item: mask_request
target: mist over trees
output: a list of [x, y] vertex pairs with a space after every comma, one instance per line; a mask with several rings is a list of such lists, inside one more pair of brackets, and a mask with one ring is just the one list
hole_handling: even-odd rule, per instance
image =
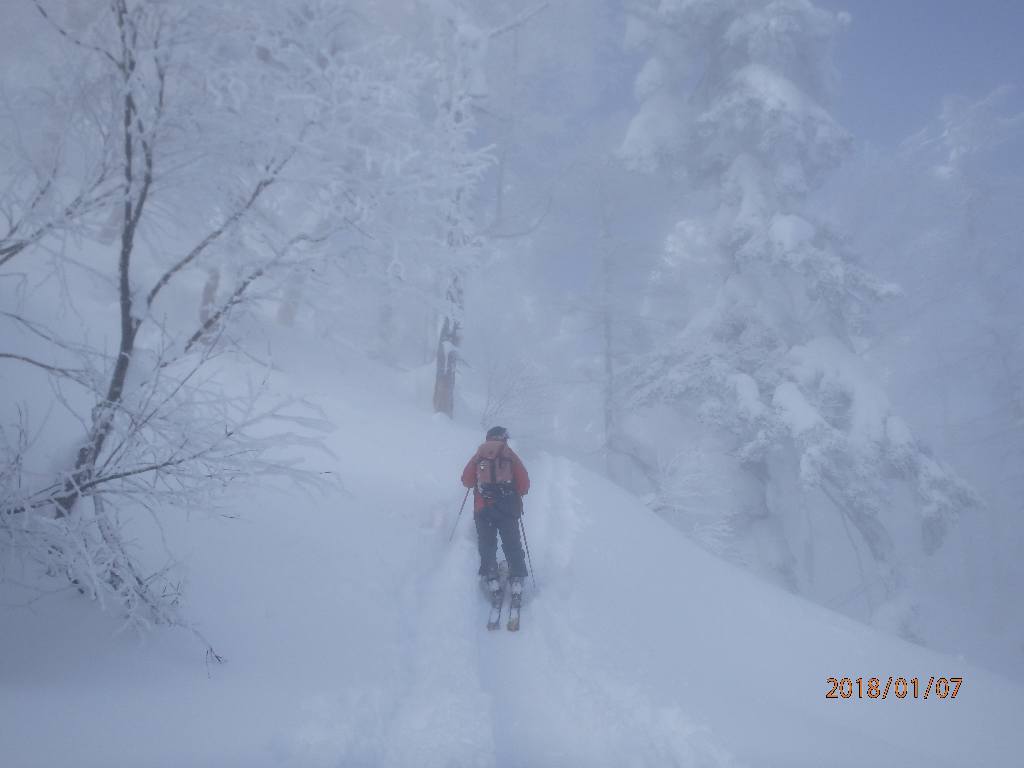
[[[221, 355], [245, 346], [240, 336], [276, 303], [278, 319], [291, 324], [302, 307], [314, 307], [330, 324], [339, 286], [366, 279], [379, 285], [398, 273], [409, 288], [428, 295], [435, 269], [459, 269], [466, 237], [459, 202], [481, 174], [486, 158], [468, 146], [470, 120], [457, 59], [449, 62], [399, 46], [354, 9], [327, 2], [286, 9], [274, 4], [178, 4], [120, 0], [92, 11], [76, 5], [58, 9], [35, 3], [60, 63], [51, 69], [53, 90], [72, 94], [71, 109], [46, 109], [51, 83], [32, 84], [10, 102], [12, 180], [5, 186], [4, 287], [8, 296], [5, 362], [25, 366], [23, 385], [51, 387], [66, 416], [79, 423], [62, 459], [47, 457], [48, 417], [17, 401], [4, 431], [3, 526], [11, 551], [65, 577], [93, 599], [117, 602], [132, 622], [177, 623], [175, 584], [139, 565], [120, 533], [117, 508], [196, 507], [217, 485], [274, 473], [309, 479], [269, 453], [305, 438], [272, 425], [293, 422], [300, 432], [313, 422], [292, 403], [264, 397], [257, 379], [242, 390], [227, 383]], [[42, 102], [35, 122], [32, 101]]]
[[619, 482], [707, 548], [798, 594], [916, 641], [951, 648], [975, 647], [967, 632], [949, 628], [951, 610], [970, 615], [992, 659], [1019, 652], [1022, 609], [1006, 605], [1022, 580], [1024, 416], [1020, 235], [1022, 117], [1007, 105], [1006, 92], [952, 95], [898, 148], [866, 148], [835, 117], [835, 45], [853, 19], [805, 0], [465, 2], [454, 0], [249, 2], [19, 0], [14, 22], [37, 42], [7, 53], [0, 102], [0, 456], [0, 573], [42, 572], [142, 624], [187, 624], [175, 562], [142, 561], [125, 530], [203, 504], [235, 482], [322, 482], [292, 462], [288, 447], [313, 443], [322, 424], [313, 403], [296, 402], [266, 384], [281, 333], [314, 340], [321, 353], [424, 372], [423, 407], [464, 423], [507, 425], [517, 438], [570, 456]]

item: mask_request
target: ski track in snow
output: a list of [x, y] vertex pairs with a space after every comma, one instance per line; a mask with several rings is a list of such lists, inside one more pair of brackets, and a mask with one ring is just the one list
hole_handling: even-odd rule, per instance
[[526, 498], [526, 530], [537, 575], [537, 589], [529, 581], [520, 632], [506, 631], [507, 599], [500, 630], [486, 630], [488, 606], [477, 585], [475, 535], [468, 521], [449, 546], [445, 526], [437, 524], [415, 568], [421, 576], [401, 598], [406, 607], [407, 635], [398, 691], [350, 691], [332, 701], [315, 699], [306, 703], [306, 723], [290, 735], [289, 765], [326, 766], [416, 765], [425, 768], [532, 768], [538, 766], [601, 766], [618, 767], [734, 765], [724, 753], [706, 744], [706, 735], [675, 707], [657, 708], [639, 690], [598, 660], [573, 607], [582, 590], [595, 590], [600, 585], [584, 584], [573, 574], [573, 553], [580, 534], [588, 525], [588, 514], [576, 494], [576, 478], [568, 461], [545, 455], [534, 461], [533, 490]]
[[[545, 455], [534, 480], [535, 493], [527, 496], [527, 538], [535, 543], [531, 551], [539, 577], [535, 594], [532, 588], [524, 605], [522, 629], [517, 633], [477, 631], [481, 680], [492, 701], [491, 712], [495, 751], [494, 764], [500, 768], [527, 768], [541, 765], [580, 766], [718, 766], [728, 759], [722, 753], [696, 751], [689, 737], [697, 732], [677, 709], [657, 710], [639, 691], [620, 680], [596, 662], [589, 641], [572, 626], [574, 593], [582, 587], [599, 592], [600, 584], [581, 585], [571, 575], [572, 556], [577, 536], [587, 524], [586, 511], [575, 494], [575, 479], [567, 461]], [[486, 606], [483, 602], [478, 627], [483, 626]]]
[[413, 641], [407, 689], [384, 740], [383, 765], [452, 766], [492, 766], [494, 750], [488, 714], [490, 703], [475, 673], [474, 664], [473, 630], [464, 604], [477, 600], [476, 587], [467, 570], [472, 554], [460, 539], [457, 546], [442, 559], [439, 571], [426, 577], [418, 591], [416, 615], [419, 621]]

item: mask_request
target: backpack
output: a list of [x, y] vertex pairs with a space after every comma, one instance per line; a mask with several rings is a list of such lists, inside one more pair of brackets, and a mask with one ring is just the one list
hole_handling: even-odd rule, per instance
[[505, 455], [503, 443], [497, 449], [485, 450], [491, 447], [485, 444], [477, 454], [476, 471], [477, 482], [476, 487], [481, 496], [489, 503], [518, 495], [514, 484], [513, 465], [513, 459]]

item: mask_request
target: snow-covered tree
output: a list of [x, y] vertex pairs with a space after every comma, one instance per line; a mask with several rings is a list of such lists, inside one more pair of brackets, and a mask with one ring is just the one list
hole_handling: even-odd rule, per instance
[[[842, 213], [873, 269], [902, 284], [907, 298], [884, 309], [869, 348], [872, 359], [889, 371], [888, 390], [916, 431], [954, 464], [983, 493], [985, 509], [961, 523], [956, 549], [929, 569], [929, 578], [944, 587], [933, 591], [932, 610], [956, 610], [971, 616], [971, 625], [1004, 627], [1008, 645], [1021, 620], [1000, 597], [1020, 581], [1018, 551], [1024, 538], [1018, 504], [1024, 488], [1020, 467], [1024, 451], [1020, 399], [1024, 354], [1019, 305], [1024, 278], [1019, 251], [1022, 232], [1018, 210], [1024, 197], [1020, 151], [1024, 137], [1024, 117], [1014, 112], [1007, 87], [980, 97], [946, 96], [934, 118], [892, 150], [876, 148], [860, 153], [830, 187], [836, 219]], [[949, 636], [950, 630], [935, 620], [933, 632]]]
[[876, 373], [859, 353], [876, 303], [898, 292], [865, 272], [839, 235], [814, 216], [813, 193], [844, 156], [850, 139], [826, 108], [832, 84], [831, 47], [846, 18], [805, 0], [685, 0], [669, 3], [631, 2], [628, 41], [649, 55], [635, 83], [640, 107], [630, 126], [621, 152], [629, 161], [642, 168], [670, 168], [686, 178], [687, 190], [656, 281], [671, 286], [669, 311], [679, 327], [635, 370], [635, 403], [673, 405], [681, 428], [675, 439], [728, 456], [733, 468], [735, 507], [730, 514], [735, 534], [760, 549], [756, 557], [791, 587], [821, 597], [842, 587], [841, 542], [847, 539], [869, 613], [902, 588], [901, 564], [918, 552], [935, 553], [959, 514], [976, 503], [970, 490], [922, 447], [891, 407]]
[[[73, 126], [77, 144], [92, 151], [81, 160], [60, 146], [41, 156], [56, 169], [48, 175], [15, 168], [3, 202], [10, 215], [3, 241], [3, 365], [10, 370], [12, 401], [3, 415], [0, 463], [0, 524], [8, 556], [18, 556], [74, 583], [84, 594], [117, 605], [134, 624], [177, 623], [177, 586], [164, 569], [152, 572], [140, 562], [124, 536], [122, 515], [209, 503], [210, 493], [234, 480], [277, 475], [309, 480], [290, 466], [286, 450], [318, 423], [296, 404], [267, 398], [260, 383], [266, 371], [251, 371], [257, 382], [239, 387], [229, 352], [244, 350], [268, 303], [276, 306], [286, 285], [298, 312], [304, 276], [317, 275], [319, 300], [325, 304], [365, 291], [367, 274], [383, 273], [399, 247], [429, 243], [417, 268], [426, 276], [448, 265], [438, 261], [455, 189], [469, 196], [485, 162], [466, 147], [464, 131], [446, 124], [438, 62], [412, 52], [415, 46], [382, 36], [365, 4], [308, 0], [285, 8], [275, 3], [169, 4], [156, 0], [119, 0], [98, 8], [42, 1], [34, 3], [57, 63], [47, 74], [58, 94], [84, 87], [88, 95], [54, 116], [48, 103], [37, 104], [39, 122]], [[49, 421], [35, 416], [39, 392], [51, 387], [69, 418]], [[26, 128], [37, 113], [24, 109], [8, 118]], [[298, 436], [273, 424], [299, 425]], [[345, 282], [356, 271], [360, 285]]]

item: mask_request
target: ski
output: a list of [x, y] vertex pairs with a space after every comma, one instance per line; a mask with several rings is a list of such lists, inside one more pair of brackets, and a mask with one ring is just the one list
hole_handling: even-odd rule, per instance
[[522, 599], [522, 583], [519, 579], [514, 579], [510, 591], [510, 603], [509, 614], [507, 624], [507, 630], [513, 632], [519, 630], [520, 620], [520, 611]]
[[[481, 576], [481, 587], [491, 606], [487, 624], [487, 630], [497, 630], [501, 623], [501, 617], [508, 578], [508, 567], [506, 561], [502, 561], [497, 564], [496, 572], [491, 577]], [[490, 589], [493, 578], [496, 582], [495, 589]]]
[[511, 600], [507, 625], [507, 631], [518, 631], [520, 623], [520, 615], [521, 597], [513, 596]]
[[501, 620], [501, 616], [504, 600], [504, 590], [499, 588], [496, 592], [492, 593], [491, 598], [491, 608], [487, 625], [487, 630], [495, 630], [499, 627]]

